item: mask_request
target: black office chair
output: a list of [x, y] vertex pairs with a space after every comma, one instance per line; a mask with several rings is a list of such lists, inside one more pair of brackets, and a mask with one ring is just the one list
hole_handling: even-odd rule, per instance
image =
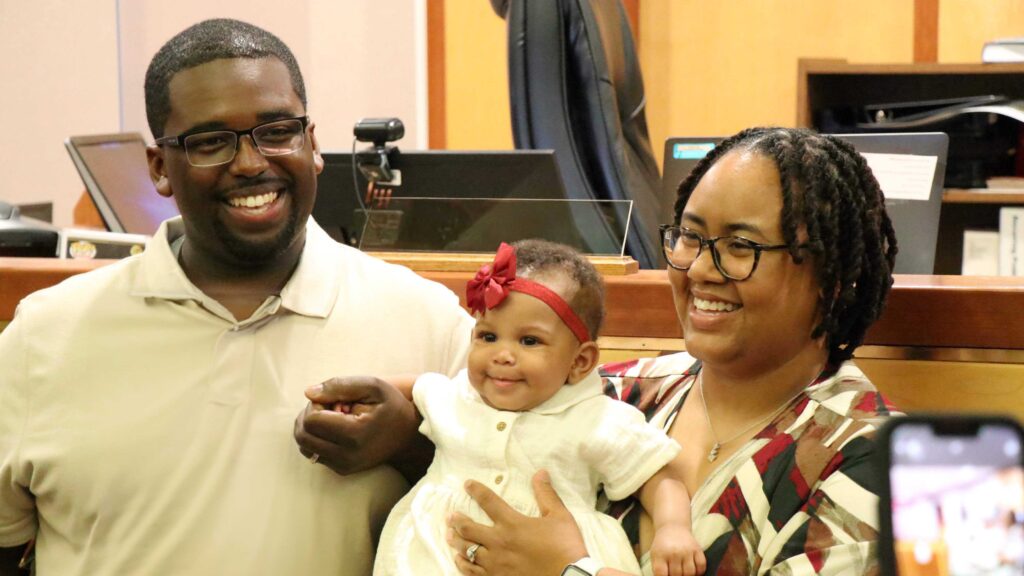
[[661, 255], [657, 224], [670, 219], [671, 205], [659, 197], [660, 178], [650, 143], [645, 116], [645, 97], [639, 64], [627, 16], [619, 0], [490, 0], [495, 11], [507, 20], [512, 121], [516, 148], [554, 149], [570, 197], [582, 199], [633, 200], [633, 213], [626, 249], [645, 268], [658, 267]]

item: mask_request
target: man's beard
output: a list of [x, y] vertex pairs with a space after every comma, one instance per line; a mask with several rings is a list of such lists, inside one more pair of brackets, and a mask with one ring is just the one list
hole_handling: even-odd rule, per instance
[[257, 243], [248, 241], [231, 233], [221, 220], [215, 220], [214, 229], [216, 235], [229, 254], [242, 264], [257, 267], [270, 262], [288, 249], [295, 240], [298, 223], [297, 211], [292, 208], [289, 213], [286, 225], [280, 233], [269, 241]]

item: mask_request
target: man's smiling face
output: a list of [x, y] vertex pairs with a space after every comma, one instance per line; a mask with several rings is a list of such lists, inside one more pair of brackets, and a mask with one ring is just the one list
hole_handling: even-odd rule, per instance
[[[323, 166], [311, 124], [306, 130], [303, 147], [289, 154], [266, 157], [257, 149], [250, 136], [240, 137], [236, 156], [231, 162], [215, 166], [197, 167], [190, 165], [182, 147], [166, 146], [156, 151], [154, 174], [158, 175], [157, 188], [160, 193], [174, 198], [183, 217], [186, 239], [190, 249], [224, 265], [241, 269], [266, 265], [289, 253], [296, 257], [302, 248], [306, 222], [312, 210], [316, 192], [316, 177]], [[271, 57], [258, 59], [240, 58], [215, 60], [180, 72], [171, 79], [169, 86], [171, 111], [163, 133], [170, 135], [220, 129], [243, 130], [271, 121], [304, 116], [305, 108], [293, 88], [287, 68], [280, 60]]]

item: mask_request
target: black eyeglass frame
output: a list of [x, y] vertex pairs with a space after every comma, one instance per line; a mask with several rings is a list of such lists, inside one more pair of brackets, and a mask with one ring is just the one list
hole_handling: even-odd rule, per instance
[[[707, 238], [692, 229], [676, 225], [665, 224], [658, 227], [662, 237], [662, 248], [667, 263], [671, 268], [682, 271], [688, 271], [699, 258], [706, 245], [710, 248], [713, 262], [717, 270], [723, 277], [735, 281], [744, 281], [750, 278], [756, 270], [759, 263], [761, 252], [766, 251], [776, 251], [790, 248], [788, 244], [764, 244], [739, 236], [732, 235]], [[746, 276], [738, 277], [728, 274], [722, 265], [716, 243], [723, 239], [734, 239], [739, 240], [750, 246], [754, 253], [754, 261], [750, 271]], [[692, 263], [685, 268], [672, 263], [669, 247], [670, 235], [674, 229], [681, 233], [685, 230], [700, 238], [700, 244]], [[802, 249], [807, 247], [804, 243], [796, 247]]]
[[[203, 134], [230, 133], [235, 134], [236, 140], [232, 156], [227, 160], [216, 164], [202, 165], [194, 165], [189, 158], [189, 163], [196, 167], [212, 167], [230, 163], [236, 158], [242, 136], [249, 136], [253, 144], [262, 155], [266, 157], [282, 156], [295, 152], [305, 146], [305, 131], [309, 124], [310, 120], [308, 116], [304, 115], [299, 117], [282, 118], [262, 123], [245, 130], [234, 130], [226, 128], [213, 130], [203, 129], [187, 131], [176, 136], [166, 136], [154, 140], [154, 144], [158, 146], [168, 145], [181, 148], [186, 152], [186, 158], [188, 158], [185, 139], [190, 137]], [[254, 132], [266, 126], [289, 121], [300, 121], [303, 137], [302, 146], [288, 152], [272, 154], [267, 154], [257, 142], [254, 136]]]

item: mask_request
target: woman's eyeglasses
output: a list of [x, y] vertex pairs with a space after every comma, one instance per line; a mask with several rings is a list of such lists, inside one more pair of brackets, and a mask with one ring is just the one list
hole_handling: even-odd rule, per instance
[[684, 227], [663, 224], [660, 228], [663, 241], [663, 252], [670, 267], [686, 272], [699, 257], [705, 247], [709, 247], [715, 267], [724, 277], [736, 281], [742, 281], [748, 279], [756, 269], [762, 252], [789, 249], [787, 244], [768, 245], [737, 236], [726, 236], [706, 238], [698, 232]]

